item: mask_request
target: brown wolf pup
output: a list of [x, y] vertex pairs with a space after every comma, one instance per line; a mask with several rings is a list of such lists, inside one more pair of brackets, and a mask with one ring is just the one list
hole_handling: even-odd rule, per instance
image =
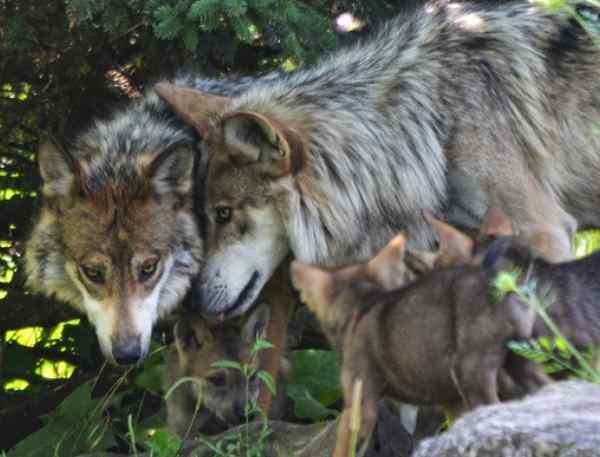
[[[478, 405], [498, 402], [498, 379], [507, 357], [506, 343], [511, 340], [527, 338], [531, 333], [535, 315], [530, 307], [510, 295], [498, 302], [489, 286], [494, 275], [479, 267], [462, 267], [437, 270], [400, 289], [387, 290], [373, 282], [362, 267], [352, 266], [330, 272], [295, 261], [291, 268], [292, 279], [307, 304], [317, 315], [328, 338], [341, 357], [341, 379], [346, 406], [340, 420], [340, 441], [336, 449], [336, 457], [348, 456], [344, 430], [347, 426], [353, 383], [359, 379], [363, 381], [363, 398], [361, 438], [368, 437], [376, 421], [378, 400], [384, 395], [404, 402], [425, 405], [437, 404], [456, 415]], [[381, 259], [401, 258], [404, 253], [404, 237], [396, 238], [377, 256]], [[390, 265], [379, 261], [374, 269], [384, 278]], [[538, 383], [547, 382], [544, 377], [533, 380]], [[394, 255], [382, 254], [391, 250]]]
[[[492, 268], [499, 271], [511, 271], [518, 270], [529, 279], [536, 282], [538, 292], [545, 301], [547, 313], [567, 338], [579, 349], [585, 349], [591, 346], [600, 347], [600, 284], [598, 276], [600, 269], [600, 252], [596, 252], [577, 260], [559, 263], [553, 263], [544, 258], [542, 253], [520, 237], [511, 235], [511, 222], [501, 210], [495, 210], [493, 221], [488, 221], [487, 227], [482, 227], [481, 234], [488, 234], [487, 238], [475, 241], [471, 263], [480, 264], [485, 268]], [[533, 337], [550, 336], [551, 332], [539, 317], [534, 326]], [[460, 243], [457, 236], [454, 241]]]
[[[480, 265], [485, 269], [499, 271], [521, 271], [521, 278], [536, 282], [538, 292], [546, 305], [546, 312], [567, 339], [579, 350], [600, 347], [600, 283], [597, 276], [600, 266], [600, 251], [580, 259], [561, 263], [550, 263], [539, 250], [520, 237], [513, 235], [511, 222], [503, 211], [496, 207], [490, 209], [477, 236], [473, 239], [450, 225], [432, 218], [430, 220], [440, 240], [440, 251], [428, 255], [421, 254], [420, 258], [427, 258], [430, 269], [434, 265]], [[527, 370], [532, 366], [516, 355], [511, 355], [506, 369], [516, 378], [528, 378], [520, 370]], [[531, 337], [554, 336], [539, 315], [535, 321]], [[534, 234], [533, 237], [546, 238], [544, 233]]]
[[[247, 389], [246, 380], [239, 370], [213, 367], [214, 363], [223, 360], [231, 360], [256, 367], [256, 360], [252, 360], [250, 350], [257, 337], [264, 336], [270, 317], [269, 305], [259, 305], [248, 317], [241, 330], [228, 323], [212, 324], [198, 316], [188, 316], [179, 320], [174, 327], [175, 342], [168, 350], [165, 383], [165, 391], [183, 377], [193, 377], [196, 383], [186, 382], [177, 387], [167, 399], [167, 417], [169, 429], [182, 438], [188, 429], [194, 434], [200, 429], [219, 432], [218, 426], [237, 425], [245, 420], [245, 409], [249, 402], [257, 400], [260, 383], [257, 377], [250, 380]], [[282, 414], [283, 398], [282, 389], [278, 389], [278, 395], [269, 414], [269, 418], [277, 418]], [[194, 423], [191, 424], [197, 402], [201, 403]]]

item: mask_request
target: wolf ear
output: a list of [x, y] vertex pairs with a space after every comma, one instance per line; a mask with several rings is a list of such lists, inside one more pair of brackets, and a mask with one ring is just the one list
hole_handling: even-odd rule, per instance
[[483, 219], [480, 229], [480, 234], [484, 235], [507, 236], [513, 235], [512, 223], [505, 213], [498, 206], [491, 206], [488, 210]]
[[392, 290], [404, 286], [406, 281], [405, 277], [406, 267], [405, 263], [406, 239], [401, 233], [395, 237], [367, 263], [367, 275], [385, 290]]
[[43, 181], [43, 195], [46, 197], [63, 196], [67, 196], [71, 194], [78, 178], [79, 171], [75, 161], [67, 151], [50, 142], [45, 142], [40, 145], [38, 153], [38, 161], [40, 174]]
[[262, 172], [275, 178], [298, 173], [302, 167], [304, 155], [304, 144], [299, 134], [293, 130], [284, 127], [276, 121], [261, 114], [246, 112], [239, 112], [225, 118], [223, 122], [224, 141], [229, 148], [231, 160], [240, 164], [255, 164]]
[[333, 274], [317, 267], [312, 266], [297, 261], [293, 261], [290, 268], [292, 282], [295, 288], [300, 291], [302, 302], [306, 304], [310, 310], [314, 312], [320, 320], [325, 319], [327, 315], [326, 311], [333, 305], [334, 297], [334, 281]]
[[422, 250], [409, 249], [405, 258], [405, 261], [408, 268], [418, 274], [424, 274], [430, 272], [435, 269], [437, 260], [439, 256], [439, 254], [433, 252]]
[[166, 149], [153, 158], [150, 163], [145, 165], [145, 174], [152, 184], [157, 193], [164, 194], [175, 192], [182, 196], [189, 195], [193, 189], [194, 169], [194, 149], [189, 145], [177, 145]]
[[255, 342], [257, 338], [266, 338], [266, 330], [269, 324], [271, 315], [269, 305], [265, 304], [259, 304], [253, 312], [249, 316], [243, 326], [241, 334], [242, 336], [242, 340], [250, 346]]
[[209, 118], [211, 114], [219, 114], [225, 111], [231, 102], [231, 98], [205, 93], [194, 89], [178, 86], [165, 82], [154, 85], [154, 90], [158, 96], [164, 100], [184, 121], [196, 128], [202, 137], [210, 127]]
[[176, 322], [173, 332], [174, 334], [175, 345], [178, 353], [181, 354], [185, 352], [200, 350], [206, 342], [212, 338], [212, 335], [207, 325], [202, 319], [197, 318], [190, 321], [188, 320], [180, 320]]
[[435, 262], [435, 267], [442, 267], [466, 265], [471, 261], [473, 255], [474, 245], [474, 241], [468, 236], [459, 230], [446, 223], [436, 219], [430, 214], [426, 212], [425, 216], [428, 221], [437, 235], [439, 243], [439, 251], [438, 256]]

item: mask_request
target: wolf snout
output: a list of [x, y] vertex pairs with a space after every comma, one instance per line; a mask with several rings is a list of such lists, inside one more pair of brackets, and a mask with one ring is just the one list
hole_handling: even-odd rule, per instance
[[131, 365], [136, 363], [142, 358], [142, 348], [139, 335], [138, 337], [128, 339], [124, 341], [112, 339], [112, 354], [114, 359], [118, 365]]

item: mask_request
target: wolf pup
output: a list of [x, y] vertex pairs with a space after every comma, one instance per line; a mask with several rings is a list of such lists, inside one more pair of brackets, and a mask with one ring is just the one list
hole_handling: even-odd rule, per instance
[[[513, 235], [511, 220], [498, 208], [491, 208], [486, 217], [478, 235], [473, 239], [450, 225], [434, 219], [430, 219], [440, 239], [440, 250], [428, 257], [436, 260], [432, 264], [461, 265], [480, 265], [486, 269], [496, 271], [520, 271], [521, 281], [535, 281], [538, 292], [543, 297], [547, 312], [566, 338], [580, 350], [600, 347], [600, 294], [600, 283], [597, 278], [597, 272], [600, 267], [600, 251], [581, 259], [568, 262], [556, 263], [549, 262], [540, 251], [521, 238]], [[521, 378], [528, 376], [521, 371], [532, 368], [522, 358], [511, 355], [511, 360], [507, 365], [507, 369], [514, 377]], [[531, 337], [554, 336], [541, 318], [536, 317]], [[532, 235], [545, 238], [544, 232]]]
[[[174, 345], [169, 348], [167, 365], [165, 372], [165, 391], [181, 378], [190, 377], [195, 379], [196, 383], [186, 382], [175, 388], [167, 400], [167, 420], [170, 430], [182, 438], [188, 429], [193, 433], [201, 429], [209, 429], [216, 432], [214, 425], [237, 425], [245, 419], [245, 408], [248, 403], [257, 399], [260, 381], [256, 378], [247, 381], [239, 370], [212, 367], [213, 363], [223, 360], [231, 360], [244, 364], [251, 364], [257, 362], [252, 360], [250, 350], [257, 337], [264, 334], [270, 318], [270, 310], [268, 305], [259, 305], [248, 317], [241, 330], [227, 323], [212, 325], [197, 315], [179, 320], [174, 327]], [[279, 394], [269, 414], [269, 418], [278, 418], [283, 412], [283, 390], [278, 388]], [[200, 403], [195, 422], [191, 424], [198, 401]]]
[[[364, 269], [351, 266], [330, 272], [295, 261], [291, 268], [292, 280], [310, 309], [314, 311], [331, 343], [341, 357], [341, 380], [345, 403], [338, 436], [342, 437], [336, 448], [336, 457], [348, 455], [343, 430], [348, 427], [350, 401], [355, 380], [363, 380], [363, 392], [361, 438], [367, 438], [374, 427], [378, 401], [384, 395], [403, 402], [421, 405], [440, 405], [454, 415], [479, 405], [499, 402], [498, 380], [507, 357], [506, 342], [529, 337], [535, 316], [531, 308], [510, 295], [498, 302], [490, 289], [491, 275], [478, 267], [462, 267], [437, 270], [402, 288], [387, 291], [364, 275]], [[382, 252], [393, 250], [396, 254], [377, 257], [390, 259], [402, 257], [404, 250], [404, 239], [400, 237], [393, 240]], [[376, 268], [384, 270], [378, 274], [383, 276], [388, 264], [380, 261]], [[535, 382], [545, 383], [547, 379], [540, 377]]]
[[576, 226], [600, 226], [600, 136], [595, 132], [600, 114], [600, 55], [589, 36], [565, 13], [549, 12], [528, 2], [491, 5], [443, 2], [422, 7], [411, 16], [392, 20], [370, 39], [327, 58], [315, 68], [300, 70], [260, 87], [253, 87], [240, 96], [216, 98], [204, 92], [162, 84], [155, 90], [200, 132], [209, 158], [204, 206], [206, 213], [206, 262], [200, 286], [204, 311], [232, 317], [249, 308], [278, 265], [290, 252], [302, 262], [333, 267], [370, 257], [395, 234], [405, 229], [411, 247], [429, 248], [433, 237], [422, 210], [435, 213], [446, 207], [450, 222], [477, 229], [490, 202], [497, 201], [524, 236], [543, 229], [554, 242], [541, 246], [552, 259], [571, 258], [571, 238]]

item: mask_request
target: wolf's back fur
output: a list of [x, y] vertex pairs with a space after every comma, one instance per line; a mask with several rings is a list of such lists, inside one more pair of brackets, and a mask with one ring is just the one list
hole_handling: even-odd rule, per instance
[[481, 177], [488, 180], [527, 167], [549, 192], [553, 192], [582, 224], [600, 225], [600, 213], [592, 198], [600, 193], [595, 178], [600, 170], [600, 139], [591, 132], [594, 118], [600, 120], [600, 56], [589, 38], [565, 16], [547, 13], [526, 3], [486, 9], [470, 5], [457, 4], [439, 8], [421, 9], [411, 18], [392, 19], [374, 38], [329, 57], [315, 69], [291, 74], [266, 86], [252, 88], [233, 101], [230, 111], [256, 111], [299, 129], [308, 139], [308, 162], [299, 179], [305, 194], [291, 193], [288, 223], [293, 252], [302, 260], [324, 264], [337, 264], [371, 254], [400, 229], [408, 230], [410, 240], [421, 246], [427, 243], [430, 235], [420, 214], [423, 209], [436, 210], [453, 205], [465, 207], [475, 220], [479, 220], [488, 205], [473, 195], [462, 195], [454, 201], [447, 198], [454, 183], [447, 174], [463, 187], [473, 178], [463, 172], [465, 164], [470, 170], [481, 162]]
[[[196, 113], [185, 112], [180, 91], [163, 86], [160, 93], [184, 116], [202, 115], [197, 126], [205, 138], [204, 153], [210, 156], [206, 178], [207, 246], [201, 293], [206, 311], [238, 313], [246, 309], [288, 251], [302, 261], [331, 267], [368, 258], [399, 231], [405, 230], [412, 245], [426, 248], [434, 239], [422, 211], [443, 212], [453, 224], [477, 229], [487, 208], [498, 205], [509, 215], [518, 233], [547, 232], [549, 242], [539, 247], [553, 260], [570, 257], [570, 240], [576, 226], [600, 226], [600, 180], [600, 136], [595, 132], [600, 115], [600, 54], [587, 34], [567, 13], [551, 13], [525, 2], [491, 6], [447, 3], [424, 6], [409, 17], [392, 19], [375, 36], [326, 58], [316, 67], [273, 78], [268, 85], [257, 85], [219, 105], [200, 93]], [[217, 208], [230, 207], [236, 216], [229, 225], [217, 223]], [[213, 106], [220, 116], [215, 119], [201, 105]]]

